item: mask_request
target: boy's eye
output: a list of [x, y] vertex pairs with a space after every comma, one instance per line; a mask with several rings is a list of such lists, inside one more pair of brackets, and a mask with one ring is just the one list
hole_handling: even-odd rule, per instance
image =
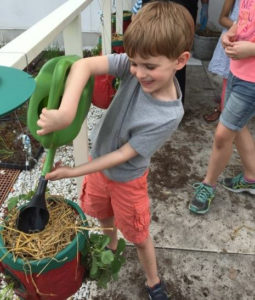
[[150, 70], [156, 69], [155, 68], [155, 66], [153, 65], [146, 65], [146, 68]]
[[131, 66], [137, 66], [137, 64], [133, 62], [130, 62]]

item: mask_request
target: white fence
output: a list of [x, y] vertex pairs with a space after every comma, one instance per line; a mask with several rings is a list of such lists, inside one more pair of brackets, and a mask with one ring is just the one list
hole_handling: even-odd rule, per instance
[[[16, 38], [0, 49], [0, 65], [23, 69], [36, 57], [61, 33], [63, 34], [65, 55], [76, 54], [82, 57], [82, 41], [81, 18], [81, 12], [94, 0], [69, 0], [52, 12], [47, 16], [32, 26], [27, 30]], [[102, 0], [102, 20], [102, 39], [103, 53], [111, 53], [111, 0]], [[84, 122], [82, 129], [74, 142], [74, 155], [76, 164], [80, 164], [86, 161], [88, 156], [87, 129], [86, 122]], [[122, 7], [122, 0], [118, 0], [116, 15], [117, 29], [122, 32], [122, 20], [123, 16]], [[80, 189], [81, 182], [79, 179], [78, 186]], [[80, 149], [84, 149], [84, 151], [77, 151]]]

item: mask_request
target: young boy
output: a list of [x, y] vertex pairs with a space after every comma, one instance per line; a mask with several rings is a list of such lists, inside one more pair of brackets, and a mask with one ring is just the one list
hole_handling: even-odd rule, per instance
[[149, 199], [147, 191], [147, 175], [151, 156], [171, 135], [177, 128], [184, 114], [179, 86], [174, 73], [184, 67], [189, 58], [194, 32], [194, 27], [192, 17], [186, 9], [178, 4], [165, 2], [152, 2], [144, 7], [135, 17], [124, 34], [124, 43], [126, 54], [119, 54], [81, 59], [72, 66], [67, 82], [61, 105], [58, 110], [49, 110], [43, 109], [38, 124], [42, 128], [37, 134], [44, 134], [61, 129], [71, 123], [75, 115], [80, 95], [86, 83], [90, 76], [109, 73], [121, 79], [121, 84], [102, 122], [93, 144], [90, 162], [73, 168], [67, 167], [59, 167], [46, 175], [46, 179], [55, 180], [67, 177], [75, 177], [85, 175], [81, 204], [85, 213], [94, 217], [98, 218], [102, 227], [115, 227], [113, 232], [104, 232], [112, 238], [108, 248], [113, 250], [117, 247], [117, 228], [121, 231], [125, 238], [136, 246], [139, 259], [146, 276], [146, 287], [150, 299], [164, 300], [169, 299], [164, 286], [158, 276], [154, 246], [149, 233], [150, 214], [149, 209]]
[[229, 74], [225, 100], [225, 106], [215, 133], [213, 147], [205, 179], [197, 186], [195, 195], [190, 204], [189, 208], [193, 213], [204, 214], [209, 210], [210, 203], [215, 196], [215, 188], [218, 177], [224, 169], [228, 162], [232, 154], [233, 142], [235, 144], [241, 159], [244, 169], [243, 173], [231, 178], [225, 178], [222, 183], [225, 188], [236, 193], [245, 192], [255, 195], [255, 143], [247, 127], [247, 123], [255, 114], [255, 21], [255, 0], [241, 0], [240, 3], [238, 23], [233, 25], [222, 37], [222, 43], [226, 53], [230, 58], [230, 76]]

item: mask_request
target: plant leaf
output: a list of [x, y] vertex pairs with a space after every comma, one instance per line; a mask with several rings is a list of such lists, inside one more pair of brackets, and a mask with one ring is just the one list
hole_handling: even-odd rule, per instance
[[122, 255], [118, 257], [119, 261], [120, 259], [121, 265], [125, 264], [126, 260], [125, 256]]
[[97, 274], [98, 270], [98, 266], [97, 261], [95, 257], [92, 257], [92, 263], [90, 271], [90, 275], [92, 278], [96, 278], [95, 277]]
[[104, 270], [101, 275], [99, 279], [97, 285], [98, 283], [98, 287], [100, 287], [107, 288], [107, 284], [111, 279], [111, 274], [106, 270]]
[[107, 251], [103, 251], [101, 254], [101, 260], [103, 264], [107, 265], [111, 263], [111, 261], [112, 263], [114, 259], [114, 255], [111, 250], [105, 250]]
[[84, 247], [81, 249], [81, 254], [85, 257], [86, 257], [89, 251], [89, 241], [88, 243], [86, 239]]
[[7, 208], [8, 206], [8, 211], [10, 211], [17, 206], [17, 205], [19, 201], [19, 197], [17, 196], [15, 197], [13, 197], [8, 200], [8, 203]]
[[29, 191], [28, 194], [24, 195], [24, 198], [22, 199], [27, 200], [31, 200], [31, 199], [35, 193], [34, 191]]
[[91, 233], [89, 237], [89, 242], [93, 244], [97, 243], [98, 241], [98, 235], [99, 234]]
[[122, 264], [120, 260], [116, 258], [115, 258], [111, 265], [111, 268], [112, 274], [115, 274], [119, 272]]
[[124, 239], [122, 238], [120, 238], [118, 242], [117, 248], [116, 250], [116, 254], [120, 254], [124, 251], [126, 247], [126, 243]]
[[105, 235], [101, 235], [101, 242], [100, 240], [101, 244], [100, 242], [101, 246], [101, 250], [104, 250], [107, 245], [109, 244], [110, 240], [109, 236]]
[[113, 273], [112, 276], [113, 280], [116, 280], [114, 281], [118, 280], [118, 271], [117, 273]]

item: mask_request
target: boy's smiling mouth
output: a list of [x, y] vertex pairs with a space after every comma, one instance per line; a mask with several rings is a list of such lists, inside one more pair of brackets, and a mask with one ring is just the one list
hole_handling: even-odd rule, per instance
[[147, 87], [151, 86], [154, 81], [155, 80], [141, 80], [139, 81], [140, 83], [143, 87]]

